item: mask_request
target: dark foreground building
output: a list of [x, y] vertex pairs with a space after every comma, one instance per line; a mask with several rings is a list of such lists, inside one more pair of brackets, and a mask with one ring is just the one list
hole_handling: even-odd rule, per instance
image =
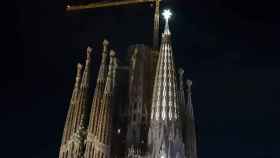
[[129, 47], [128, 52], [128, 58], [129, 64], [123, 64], [117, 59], [116, 54], [113, 50], [109, 50], [109, 42], [104, 39], [100, 66], [93, 95], [90, 94], [90, 89], [91, 55], [92, 49], [88, 46], [87, 53], [87, 59], [84, 67], [80, 64], [77, 65], [77, 71], [76, 80], [66, 120], [60, 149], [59, 158], [122, 158], [126, 157], [131, 158], [197, 158], [196, 141], [193, 109], [191, 99], [191, 81], [187, 79], [187, 97], [185, 97], [184, 88], [183, 69], [176, 70], [173, 57], [173, 53], [170, 33], [167, 19], [164, 31], [162, 35], [159, 51], [155, 51], [144, 45], [134, 45]]

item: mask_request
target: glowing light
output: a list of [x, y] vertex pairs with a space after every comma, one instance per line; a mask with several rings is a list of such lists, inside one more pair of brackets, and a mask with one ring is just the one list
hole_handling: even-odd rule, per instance
[[167, 22], [170, 18], [172, 14], [170, 10], [169, 9], [165, 9], [162, 14], [164, 17]]
[[119, 129], [118, 128], [117, 133], [120, 134], [121, 130]]

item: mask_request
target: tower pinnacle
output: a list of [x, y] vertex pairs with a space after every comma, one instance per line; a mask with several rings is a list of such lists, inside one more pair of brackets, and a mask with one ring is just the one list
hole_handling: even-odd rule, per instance
[[188, 97], [187, 106], [186, 104], [187, 108], [186, 111], [187, 109], [187, 115], [191, 117], [190, 118], [193, 120], [194, 119], [193, 108], [191, 95], [192, 95], [191, 89], [192, 85], [192, 81], [188, 79], [189, 80], [186, 80], [187, 89]]
[[110, 53], [110, 58], [108, 76], [107, 74], [106, 82], [103, 95], [102, 97], [102, 101], [100, 104], [100, 109], [98, 125], [95, 136], [93, 156], [89, 156], [91, 155], [90, 153], [88, 157], [101, 158], [110, 158], [111, 148], [112, 116], [114, 89], [113, 82], [114, 84], [114, 72], [116, 71], [117, 65], [116, 61], [115, 52], [111, 50]]
[[77, 105], [77, 101], [76, 100], [79, 88], [79, 86], [80, 82], [82, 65], [79, 62], [77, 65], [76, 79], [70, 102], [70, 104], [66, 119], [63, 134], [61, 146], [59, 157], [61, 158], [65, 158], [67, 157], [66, 153], [69, 152], [69, 144], [71, 137], [72, 136], [74, 132], [72, 128], [71, 127], [73, 126], [74, 122], [72, 118], [74, 117], [75, 111]]
[[186, 82], [187, 88], [187, 97], [186, 112], [186, 119], [185, 124], [187, 128], [186, 129], [186, 149], [186, 156], [189, 158], [197, 158], [197, 153], [196, 138], [196, 134], [194, 118], [194, 114], [191, 95], [192, 94], [191, 90], [192, 82], [191, 80], [187, 80]]
[[186, 80], [186, 83], [189, 90], [191, 91], [192, 81], [190, 80]]
[[107, 73], [107, 64], [106, 60], [108, 55], [108, 49], [109, 41], [106, 40], [106, 38], [103, 42], [103, 47], [101, 63], [98, 74], [92, 102], [90, 116], [88, 128], [87, 133], [86, 143], [86, 147], [84, 157], [87, 158], [91, 158], [92, 153], [93, 154], [96, 147], [95, 144], [95, 137], [97, 130], [99, 122], [99, 114], [101, 106], [101, 102], [105, 86]]
[[172, 14], [170, 10], [169, 9], [165, 9], [167, 10], [164, 10], [162, 14], [164, 17], [165, 21], [165, 25], [164, 34], [170, 34], [169, 27], [169, 19], [171, 18]]
[[181, 68], [180, 67], [178, 71], [179, 77], [179, 84], [180, 86], [178, 87], [183, 88], [183, 80], [184, 70]]
[[154, 19], [154, 25], [153, 40], [153, 49], [156, 50], [158, 49], [159, 37], [159, 15], [160, 17], [159, 12], [160, 12], [159, 10], [160, 4], [160, 0], [156, 0], [155, 8]]
[[65, 125], [63, 140], [61, 147], [59, 158], [80, 157], [83, 153], [84, 145], [83, 143], [86, 130], [85, 130], [87, 122], [87, 109], [88, 103], [89, 85], [90, 73], [89, 75], [90, 69], [91, 56], [90, 55], [92, 51], [92, 47], [88, 47], [86, 51], [87, 56], [86, 61], [86, 62], [83, 74], [81, 79], [81, 71], [82, 67], [80, 63], [77, 66], [77, 70], [76, 81], [69, 107], [68, 114]]
[[162, 37], [159, 55], [157, 65], [152, 100], [151, 119], [149, 131], [148, 142], [149, 147], [151, 156], [150, 158], [184, 158], [185, 156], [184, 148], [184, 144], [182, 141], [181, 123], [181, 119], [179, 113], [178, 113], [180, 108], [179, 106], [178, 97], [175, 66], [173, 58], [173, 52], [170, 38], [171, 34], [168, 27], [168, 20], [171, 15], [170, 11], [166, 10], [163, 14], [166, 20], [166, 26]]

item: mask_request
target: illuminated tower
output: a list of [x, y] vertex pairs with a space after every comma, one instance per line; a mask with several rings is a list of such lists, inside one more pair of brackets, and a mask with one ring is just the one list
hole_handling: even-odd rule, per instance
[[179, 107], [176, 77], [175, 67], [173, 59], [173, 53], [171, 43], [171, 34], [169, 30], [168, 23], [168, 19], [170, 18], [171, 14], [169, 10], [166, 10], [163, 14], [166, 20], [165, 28], [162, 37], [159, 55], [157, 64], [156, 73], [153, 92], [151, 116], [149, 132], [148, 141], [148, 148], [150, 153], [149, 158], [185, 158], [184, 144], [182, 138], [182, 134], [181, 119], [179, 113]]
[[106, 80], [107, 70], [107, 62], [106, 62], [108, 51], [108, 46], [109, 42], [106, 40], [104, 40], [103, 43], [103, 48], [101, 62], [97, 79], [96, 86], [94, 93], [93, 98], [90, 115], [89, 123], [87, 133], [87, 137], [85, 143], [86, 143], [86, 147], [84, 157], [87, 158], [91, 158], [94, 152], [95, 138], [96, 131], [99, 123], [99, 113], [101, 105], [101, 101], [103, 96]]
[[63, 133], [62, 142], [61, 144], [59, 157], [62, 158], [66, 158], [70, 156], [67, 156], [69, 152], [71, 152], [69, 145], [70, 135], [71, 137], [73, 135], [73, 131], [71, 127], [72, 127], [74, 122], [73, 119], [76, 107], [78, 90], [79, 90], [80, 81], [82, 65], [79, 63], [77, 64], [77, 68], [76, 79], [74, 89], [72, 93], [72, 98], [71, 96], [70, 104], [66, 119], [65, 124], [64, 130]]
[[110, 54], [110, 58], [109, 69], [103, 94], [101, 104], [99, 115], [99, 119], [95, 136], [94, 147], [94, 151], [92, 155], [88, 155], [88, 157], [93, 158], [110, 158], [111, 156], [111, 146], [112, 126], [112, 116], [114, 91], [115, 87], [115, 83], [117, 64], [117, 60], [115, 56], [115, 52], [111, 50]]
[[84, 148], [84, 139], [86, 132], [86, 127], [87, 111], [88, 111], [87, 107], [88, 103], [89, 83], [89, 75], [91, 59], [90, 54], [91, 56], [92, 48], [88, 47], [87, 50], [87, 57], [85, 67], [82, 78], [81, 83], [80, 80], [80, 73], [82, 65], [78, 64], [78, 68], [75, 85], [70, 103], [70, 107], [69, 108], [64, 131], [62, 143], [59, 157], [62, 158], [78, 158], [82, 157], [83, 152]]

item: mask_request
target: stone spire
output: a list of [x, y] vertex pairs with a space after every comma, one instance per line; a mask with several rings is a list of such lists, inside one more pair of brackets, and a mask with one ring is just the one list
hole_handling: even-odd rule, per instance
[[86, 158], [90, 158], [94, 149], [94, 136], [96, 132], [97, 127], [99, 123], [98, 117], [99, 119], [99, 114], [101, 103], [102, 98], [105, 86], [106, 81], [107, 69], [107, 62], [106, 62], [108, 51], [108, 46], [109, 42], [106, 40], [104, 40], [103, 43], [103, 47], [101, 63], [97, 79], [96, 86], [94, 93], [91, 109], [90, 117], [87, 134], [86, 143], [86, 148], [84, 157]]
[[186, 106], [186, 119], [185, 123], [186, 129], [186, 154], [187, 158], [197, 158], [197, 154], [196, 137], [196, 133], [195, 126], [194, 115], [192, 102], [191, 95], [192, 94], [191, 90], [192, 82], [191, 80], [187, 80], [186, 83], [188, 88], [187, 91], [188, 92], [187, 96], [188, 100]]
[[183, 80], [184, 70], [181, 68], [180, 67], [178, 71], [179, 79], [179, 97], [178, 97], [180, 105], [180, 113], [181, 111], [180, 115], [182, 120], [182, 132], [183, 132], [182, 134], [185, 145], [185, 150], [186, 154], [188, 151], [188, 147], [187, 149], [186, 142], [188, 141], [187, 136], [187, 132], [188, 128], [187, 117], [186, 104], [184, 88], [184, 78]]
[[68, 120], [69, 118], [69, 123], [66, 123], [65, 131], [65, 135], [62, 142], [66, 144], [61, 147], [60, 154], [60, 158], [81, 158], [84, 147], [84, 141], [86, 122], [87, 117], [86, 114], [88, 101], [89, 81], [89, 75], [90, 77], [89, 71], [90, 67], [91, 59], [90, 55], [92, 51], [92, 48], [88, 47], [87, 50], [87, 57], [83, 75], [80, 82], [81, 71], [82, 67], [79, 63], [77, 67], [77, 69], [78, 69], [75, 86], [70, 104], [69, 111], [69, 115], [67, 119]]
[[89, 47], [87, 49], [87, 56], [86, 60], [85, 67], [82, 78], [81, 82], [80, 89], [78, 96], [79, 105], [77, 113], [77, 121], [74, 127], [75, 130], [79, 130], [81, 128], [86, 128], [86, 112], [88, 104], [89, 99], [89, 93], [90, 73], [91, 55], [92, 49], [93, 48]]
[[184, 145], [182, 139], [182, 135], [181, 120], [178, 114], [179, 109], [179, 105], [177, 93], [177, 85], [175, 71], [175, 67], [173, 59], [173, 53], [171, 43], [171, 34], [169, 30], [168, 23], [168, 19], [170, 16], [170, 13], [167, 17], [165, 13], [166, 23], [164, 32], [162, 35], [160, 50], [157, 65], [153, 93], [152, 101], [151, 118], [149, 133], [148, 143], [150, 151], [150, 158], [185, 158]]
[[185, 117], [185, 112], [186, 110], [185, 105], [186, 107], [185, 100], [184, 85], [183, 77], [184, 73], [184, 70], [181, 68], [180, 67], [178, 71], [179, 79], [179, 96], [178, 96], [180, 107], [180, 113], [181, 111], [180, 115], [183, 117], [181, 118]]
[[77, 65], [77, 68], [76, 79], [70, 102], [70, 104], [66, 119], [65, 125], [63, 133], [61, 146], [59, 156], [61, 158], [65, 158], [67, 157], [66, 153], [67, 154], [69, 148], [68, 147], [68, 142], [70, 139], [71, 135], [73, 135], [73, 131], [71, 127], [73, 126], [74, 120], [73, 122], [73, 117], [75, 112], [74, 110], [76, 107], [78, 90], [79, 90], [81, 74], [82, 66], [79, 62]]
[[110, 52], [110, 60], [109, 69], [106, 81], [104, 92], [102, 99], [100, 111], [99, 116], [99, 120], [96, 133], [95, 143], [93, 156], [91, 155], [88, 157], [99, 158], [110, 158], [111, 148], [112, 119], [112, 115], [114, 90], [114, 84], [115, 76], [114, 76], [117, 66], [117, 60], [115, 56], [115, 53], [112, 49]]
[[84, 147], [84, 140], [86, 132], [87, 116], [88, 107], [87, 109], [89, 98], [89, 87], [90, 73], [91, 56], [92, 48], [88, 46], [87, 51], [87, 56], [84, 70], [82, 78], [80, 85], [79, 91], [77, 95], [77, 106], [75, 110], [74, 119], [73, 117], [74, 123], [72, 127], [72, 130], [74, 130], [74, 134], [73, 134], [70, 146], [71, 146], [72, 150], [70, 155], [72, 155], [71, 158], [81, 158], [83, 153]]

